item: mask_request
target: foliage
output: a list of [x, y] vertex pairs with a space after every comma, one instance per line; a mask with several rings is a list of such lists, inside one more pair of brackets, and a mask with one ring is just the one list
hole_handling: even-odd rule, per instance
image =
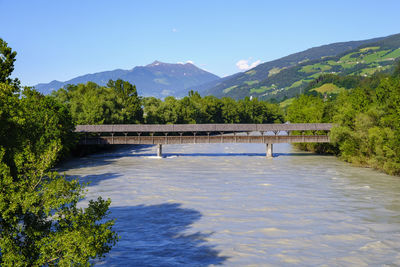
[[[286, 114], [287, 112], [286, 120], [292, 123], [309, 123], [330, 122], [330, 112], [331, 105], [329, 105], [321, 98], [316, 96], [306, 95], [302, 95], [295, 100], [287, 107]], [[321, 143], [303, 143], [299, 144], [296, 144], [296, 146], [304, 150], [310, 151], [314, 151], [320, 153], [335, 153], [336, 151], [335, 147], [329, 144]], [[312, 134], [307, 132], [304, 134]], [[295, 132], [294, 134], [300, 134]]]
[[[0, 266], [54, 266], [89, 265], [89, 259], [100, 257], [109, 251], [117, 239], [117, 234], [111, 229], [115, 221], [106, 219], [110, 200], [99, 199], [95, 201], [90, 201], [87, 208], [80, 208], [77, 204], [84, 196], [84, 186], [76, 180], [69, 180], [55, 172], [49, 171], [54, 165], [57, 159], [70, 148], [73, 143], [72, 131], [74, 127], [70, 113], [65, 107], [50, 97], [41, 95], [28, 87], [21, 93], [16, 83], [9, 80], [10, 72], [1, 70], [8, 76], [3, 77], [6, 82], [0, 82]], [[13, 69], [12, 63], [9, 69]]]
[[201, 97], [197, 92], [190, 91], [188, 96], [179, 100], [172, 97], [167, 97], [164, 101], [152, 97], [144, 99], [144, 110], [146, 123], [153, 124], [164, 124], [169, 123], [173, 124], [196, 123], [274, 123], [283, 121], [283, 115], [280, 110], [278, 105], [259, 100], [255, 98], [251, 100], [247, 98], [237, 101], [230, 98], [225, 98], [219, 99], [212, 96]]
[[395, 77], [399, 77], [400, 75], [400, 60], [398, 60], [396, 65], [394, 66], [396, 66], [394, 70], [393, 75]]
[[14, 80], [9, 77], [13, 71], [14, 69], [14, 63], [16, 59], [15, 58], [17, 53], [11, 49], [8, 45], [4, 40], [0, 38], [0, 83], [6, 83], [11, 84], [18, 85], [19, 83], [18, 79], [14, 79]]
[[65, 88], [62, 88], [57, 91], [53, 92], [52, 96], [61, 103], [66, 105], [70, 111], [74, 121], [77, 124], [132, 124], [142, 122], [143, 118], [143, 111], [141, 107], [141, 100], [138, 96], [136, 87], [128, 82], [120, 80], [114, 81], [110, 80], [106, 86], [100, 86], [92, 82], [89, 82], [85, 84], [69, 85]]
[[33, 147], [36, 149], [35, 154], [39, 155], [40, 151], [44, 151], [48, 144], [57, 139], [61, 145], [60, 150], [57, 154], [58, 157], [62, 157], [66, 156], [74, 145], [76, 140], [73, 131], [75, 126], [72, 122], [71, 116], [69, 110], [49, 96], [45, 96], [30, 88], [25, 88], [21, 97], [20, 98], [20, 112], [24, 114], [23, 131], [19, 133], [19, 138], [21, 138], [21, 142], [24, 142], [23, 146], [31, 145], [35, 142]]
[[323, 99], [317, 97], [311, 96], [303, 95], [292, 102], [292, 104], [288, 107], [287, 112], [287, 120], [290, 122], [298, 122], [300, 121], [304, 123], [313, 123], [322, 122], [324, 113], [324, 104]]
[[[333, 145], [329, 149], [323, 150], [338, 154], [343, 160], [360, 165], [374, 167], [390, 174], [400, 175], [400, 76], [397, 71], [392, 76], [386, 75], [377, 75], [359, 82], [356, 88], [340, 93], [337, 98], [328, 98], [323, 100], [320, 96], [310, 96], [304, 95], [293, 101], [292, 105], [287, 108], [287, 119], [293, 122], [332, 122], [336, 124], [330, 134]], [[303, 144], [299, 146], [304, 149], [317, 150], [321, 148], [316, 145], [309, 144]], [[400, 63], [397, 63], [396, 70], [400, 69]]]

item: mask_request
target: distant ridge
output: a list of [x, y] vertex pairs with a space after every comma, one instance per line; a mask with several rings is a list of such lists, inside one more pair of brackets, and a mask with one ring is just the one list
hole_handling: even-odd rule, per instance
[[[400, 46], [400, 34], [359, 41], [342, 42], [316, 47], [275, 60], [263, 63], [249, 70], [231, 76], [215, 82], [211, 82], [209, 87], [204, 89], [203, 94], [224, 97], [243, 98], [247, 96], [255, 96], [264, 99], [281, 99], [294, 96], [312, 80], [324, 73], [329, 73], [363, 75], [370, 75], [376, 71], [386, 71], [390, 69], [388, 56], [393, 55], [397, 58]], [[352, 60], [358, 55], [361, 55], [359, 49], [377, 46], [377, 49], [368, 51], [370, 55], [365, 61], [363, 57], [367, 56], [367, 51], [356, 60]], [[346, 58], [347, 53], [350, 58]], [[345, 57], [343, 63], [342, 57]]]
[[57, 81], [53, 81], [49, 83], [42, 83], [34, 86], [37, 90], [45, 94], [49, 94], [52, 90], [57, 90], [69, 84], [85, 83], [91, 81], [101, 85], [106, 85], [109, 80], [122, 79], [136, 85], [139, 94], [145, 96], [165, 97], [169, 95], [180, 96], [187, 95], [188, 90], [197, 90], [197, 86], [220, 79], [219, 77], [211, 73], [201, 69], [190, 63], [185, 64], [181, 63], [174, 64], [161, 62], [156, 60], [150, 64], [143, 66], [137, 66], [130, 70], [125, 70], [119, 69], [83, 75], [64, 82]]
[[275, 99], [279, 101], [285, 98], [290, 98], [301, 92], [307, 85], [311, 81], [323, 74], [329, 73], [368, 76], [378, 71], [383, 72], [390, 71], [393, 61], [400, 59], [400, 34], [390, 35], [390, 36], [358, 41], [341, 42], [315, 47], [271, 61], [263, 63], [249, 70], [221, 78], [197, 67], [191, 63], [180, 63], [174, 64], [155, 61], [145, 66], [138, 66], [128, 70], [119, 69], [83, 75], [64, 82], [54, 81], [48, 83], [35, 85], [36, 89], [46, 94], [69, 84], [85, 83], [91, 81], [103, 86], [110, 80], [122, 79], [136, 85], [139, 95], [146, 96], [165, 97], [170, 95], [178, 97], [186, 96], [189, 90], [197, 90], [203, 95], [213, 95], [217, 97], [230, 97], [238, 99], [248, 96], [254, 96], [263, 99]]

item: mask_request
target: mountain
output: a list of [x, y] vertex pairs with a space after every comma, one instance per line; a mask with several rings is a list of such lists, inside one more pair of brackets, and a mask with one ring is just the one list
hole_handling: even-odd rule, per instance
[[285, 98], [294, 96], [307, 86], [308, 83], [322, 74], [327, 73], [333, 73], [347, 75], [360, 75], [367, 76], [379, 71], [389, 71], [393, 64], [393, 61], [400, 57], [400, 34], [390, 36], [359, 41], [344, 42], [331, 44], [313, 48], [272, 61], [261, 64], [250, 70], [232, 76], [228, 79], [217, 81], [215, 85], [205, 90], [205, 94], [214, 95], [218, 97], [226, 96], [236, 98], [243, 98], [247, 96], [254, 96], [264, 99], [270, 99], [274, 98], [278, 100]]
[[182, 64], [172, 64], [155, 61], [147, 66], [137, 66], [130, 70], [125, 70], [119, 69], [115, 70], [83, 75], [64, 82], [55, 81], [45, 84], [44, 83], [34, 86], [38, 91], [47, 94], [68, 84], [73, 84], [84, 83], [91, 81], [101, 85], [106, 85], [109, 80], [122, 79], [136, 85], [139, 95], [146, 96], [164, 97], [169, 95], [180, 96], [187, 95], [188, 90], [197, 90], [197, 86], [215, 81], [220, 79], [218, 76], [203, 70], [190, 63]]

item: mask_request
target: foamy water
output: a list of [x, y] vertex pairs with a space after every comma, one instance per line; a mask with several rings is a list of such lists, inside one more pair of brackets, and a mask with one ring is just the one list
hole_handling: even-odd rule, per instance
[[194, 145], [163, 145], [164, 158], [155, 158], [156, 150], [155, 146], [129, 147], [68, 162], [61, 167], [68, 175], [77, 176], [83, 181], [92, 181], [86, 199], [94, 199], [100, 196], [112, 199], [111, 216], [117, 219], [115, 227], [121, 237], [116, 247], [103, 260], [95, 261], [96, 265], [113, 266], [211, 266], [215, 265], [236, 266], [318, 266], [322, 265], [337, 266], [400, 265], [400, 179], [382, 174], [372, 170], [353, 167], [330, 156], [320, 156], [292, 150], [290, 145], [274, 145], [277, 158], [265, 159], [265, 146], [260, 144], [198, 144]]

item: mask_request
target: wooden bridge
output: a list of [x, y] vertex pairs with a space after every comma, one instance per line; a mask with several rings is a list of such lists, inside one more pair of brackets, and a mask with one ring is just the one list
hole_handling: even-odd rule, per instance
[[77, 125], [75, 132], [81, 133], [85, 133], [80, 140], [80, 144], [86, 145], [105, 144], [153, 144], [157, 145], [157, 155], [162, 157], [162, 144], [185, 144], [208, 143], [265, 143], [267, 148], [267, 157], [272, 157], [273, 153], [273, 144], [278, 143], [325, 143], [330, 142], [328, 133], [333, 126], [329, 123], [315, 123], [293, 124], [287, 123], [285, 124], [178, 124], [156, 125], [145, 125], [141, 124], [129, 125]]

